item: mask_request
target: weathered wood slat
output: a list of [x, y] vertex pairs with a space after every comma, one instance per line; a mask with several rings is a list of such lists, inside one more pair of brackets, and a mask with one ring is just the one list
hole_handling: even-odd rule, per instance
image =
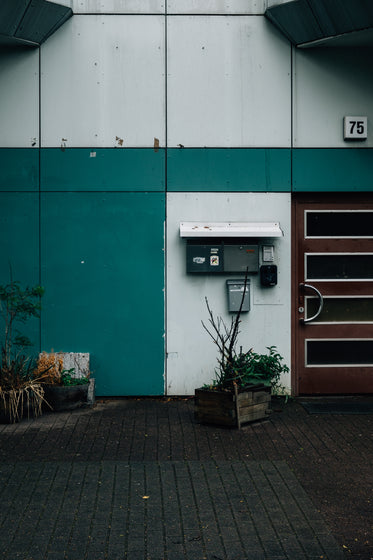
[[241, 406], [246, 406], [252, 404], [257, 404], [270, 401], [271, 397], [270, 393], [260, 391], [262, 392], [244, 394], [244, 393], [238, 395], [238, 404], [241, 408]]
[[225, 426], [238, 427], [239, 429], [242, 424], [268, 417], [269, 412], [271, 395], [270, 388], [263, 385], [257, 386], [251, 386], [249, 391], [234, 394], [223, 391], [216, 391], [205, 389], [196, 389], [195, 394], [195, 418], [197, 422]]
[[249, 407], [240, 410], [240, 415], [239, 415], [241, 423], [248, 422], [252, 420], [255, 420], [259, 418], [267, 416], [268, 405], [265, 403], [260, 405], [256, 405], [250, 408]]

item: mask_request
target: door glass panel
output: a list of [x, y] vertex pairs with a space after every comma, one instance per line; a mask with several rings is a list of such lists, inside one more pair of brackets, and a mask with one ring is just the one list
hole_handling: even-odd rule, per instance
[[373, 237], [373, 211], [351, 211], [347, 212], [327, 211], [323, 212], [317, 211], [306, 211], [306, 237]]
[[[334, 322], [338, 323], [361, 322], [373, 322], [373, 297], [358, 297], [354, 298], [344, 297], [337, 298], [323, 297], [324, 303], [322, 311], [315, 322]], [[306, 297], [306, 318], [313, 317], [319, 308], [319, 298], [311, 297]]]
[[367, 254], [362, 255], [352, 254], [330, 254], [320, 255], [308, 254], [306, 257], [306, 277], [310, 280], [314, 279], [325, 280], [346, 280], [373, 279], [373, 254]]
[[350, 340], [343, 339], [339, 340], [306, 340], [306, 365], [315, 365], [319, 366], [336, 365], [369, 365], [373, 364], [373, 340]]

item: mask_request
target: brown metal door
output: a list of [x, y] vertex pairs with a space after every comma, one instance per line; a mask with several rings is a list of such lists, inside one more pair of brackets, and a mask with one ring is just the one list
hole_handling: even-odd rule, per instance
[[352, 394], [373, 393], [373, 196], [368, 194], [350, 196], [329, 195], [297, 196], [293, 202], [293, 308], [292, 315], [293, 337], [293, 390], [295, 394]]

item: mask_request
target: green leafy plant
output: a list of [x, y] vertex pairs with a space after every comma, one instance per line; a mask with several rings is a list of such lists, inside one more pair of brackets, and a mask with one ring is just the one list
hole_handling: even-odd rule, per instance
[[217, 375], [217, 380], [215, 384], [221, 388], [231, 388], [235, 382], [240, 389], [255, 384], [262, 384], [272, 387], [272, 392], [281, 392], [280, 380], [282, 373], [286, 373], [290, 370], [283, 362], [283, 358], [277, 351], [275, 346], [267, 347], [268, 353], [264, 354], [255, 353], [252, 349], [245, 353], [241, 352], [232, 356], [231, 360], [226, 362], [223, 369], [221, 367]]
[[281, 393], [280, 379], [282, 374], [289, 372], [289, 368], [283, 362], [283, 358], [277, 351], [276, 346], [267, 346], [268, 354], [257, 354], [251, 349], [244, 353], [241, 346], [239, 352], [236, 351], [242, 309], [247, 283], [247, 274], [246, 274], [242, 299], [239, 309], [236, 315], [232, 317], [229, 327], [220, 316], [215, 317], [209, 305], [208, 299], [205, 298], [207, 308], [209, 315], [209, 328], [202, 321], [202, 325], [218, 348], [218, 367], [215, 371], [216, 377], [212, 384], [206, 387], [217, 390], [234, 391], [235, 385], [240, 391], [251, 385], [260, 383], [272, 387], [272, 393]]
[[64, 386], [73, 386], [84, 385], [90, 382], [88, 377], [74, 377], [75, 373], [75, 368], [71, 368], [67, 370], [66, 369], [62, 370], [61, 375], [61, 384]]
[[23, 413], [23, 409], [26, 404], [30, 407], [35, 415], [40, 414], [44, 391], [38, 380], [34, 376], [34, 359], [24, 351], [26, 347], [32, 346], [30, 339], [18, 330], [18, 324], [24, 324], [31, 318], [40, 316], [41, 303], [40, 299], [44, 293], [44, 289], [40, 286], [22, 288], [19, 282], [11, 279], [10, 284], [0, 285], [0, 315], [3, 326], [1, 346], [0, 373], [0, 401], [5, 415], [13, 422], [18, 421]]

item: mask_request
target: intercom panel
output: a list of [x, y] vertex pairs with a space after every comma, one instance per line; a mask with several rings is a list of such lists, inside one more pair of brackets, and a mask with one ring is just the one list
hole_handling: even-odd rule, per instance
[[273, 286], [277, 285], [277, 266], [275, 265], [262, 265], [260, 268], [260, 277], [261, 285], [264, 286]]

